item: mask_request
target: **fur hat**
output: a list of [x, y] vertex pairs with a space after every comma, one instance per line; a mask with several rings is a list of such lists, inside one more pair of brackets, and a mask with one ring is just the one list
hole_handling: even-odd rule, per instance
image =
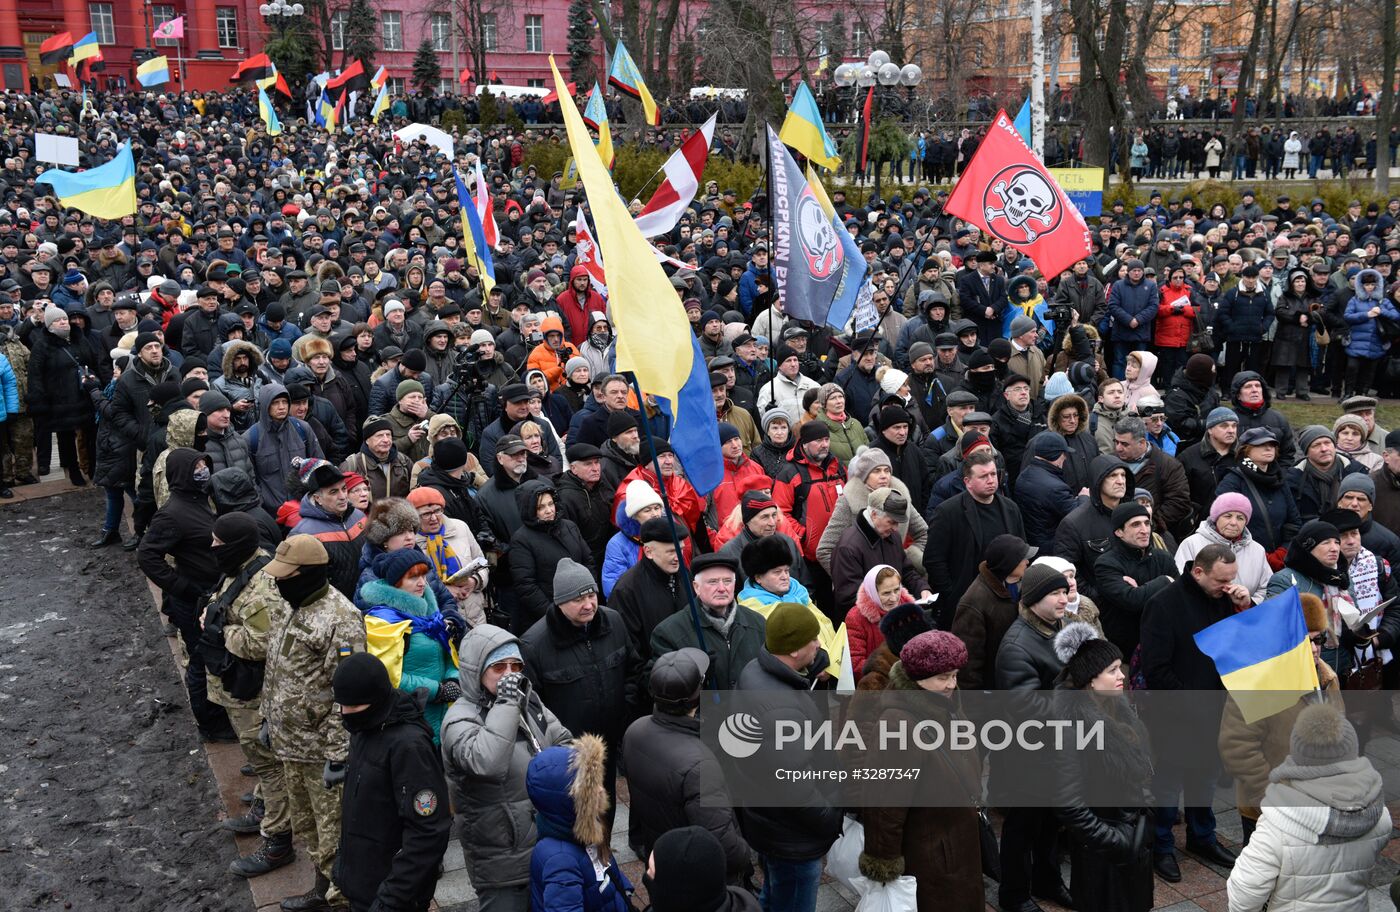
[[753, 540], [743, 548], [741, 555], [741, 564], [745, 576], [751, 579], [782, 566], [791, 566], [794, 561], [792, 554], [784, 540], [777, 535], [771, 535]]
[[1122, 661], [1122, 653], [1113, 643], [1101, 637], [1092, 626], [1084, 622], [1071, 622], [1055, 635], [1052, 645], [1056, 655], [1063, 664], [1062, 679], [1067, 681], [1076, 689], [1084, 689], [1115, 661]]
[[329, 340], [314, 336], [308, 336], [306, 341], [302, 343], [301, 349], [302, 361], [307, 364], [315, 355], [325, 355], [334, 358], [333, 346]]
[[419, 520], [416, 508], [405, 499], [396, 497], [390, 497], [377, 501], [371, 506], [365, 536], [372, 544], [382, 547], [389, 538], [395, 535], [410, 531], [418, 531]]
[[791, 602], [781, 602], [776, 605], [767, 618], [765, 626], [765, 647], [771, 655], [791, 655], [818, 638], [820, 631], [820, 625], [813, 611], [807, 605]]
[[1290, 757], [1298, 766], [1325, 766], [1357, 759], [1359, 754], [1358, 738], [1355, 730], [1345, 716], [1334, 707], [1327, 704], [1314, 704], [1306, 707], [1298, 714], [1290, 738]]
[[906, 644], [918, 635], [933, 629], [928, 615], [920, 605], [912, 602], [905, 602], [886, 613], [879, 621], [879, 629], [891, 651], [898, 656]]
[[904, 671], [912, 681], [921, 681], [951, 671], [959, 670], [967, 664], [968, 658], [967, 648], [960, 638], [950, 632], [935, 630], [929, 630], [910, 639], [899, 652], [900, 661]]
[[1324, 603], [1318, 596], [1310, 593], [1304, 593], [1300, 595], [1300, 599], [1308, 631], [1311, 634], [1325, 632], [1329, 627], [1328, 613]]

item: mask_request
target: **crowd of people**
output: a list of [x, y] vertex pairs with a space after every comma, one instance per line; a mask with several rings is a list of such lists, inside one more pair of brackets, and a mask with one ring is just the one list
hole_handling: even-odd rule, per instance
[[[31, 104], [38, 128], [62, 124], [97, 162], [133, 141], [139, 211], [109, 222], [58, 204], [15, 123], [4, 138], [0, 224], [0, 498], [48, 473], [56, 441], [59, 471], [106, 494], [91, 546], [132, 553], [186, 652], [184, 680], [200, 737], [240, 744], [257, 787], [227, 828], [262, 839], [231, 871], [259, 877], [307, 853], [316, 881], [282, 908], [425, 909], [454, 830], [484, 910], [626, 910], [632, 888], [609, 848], [619, 775], [629, 782], [630, 828], [652, 907], [813, 912], [824, 857], [852, 812], [866, 827], [861, 872], [876, 883], [914, 874], [922, 908], [983, 909], [983, 870], [996, 870], [1002, 910], [1036, 912], [1040, 898], [1083, 911], [1150, 909], [1154, 879], [1181, 880], [1173, 829], [1184, 796], [1188, 853], [1227, 869], [1232, 909], [1355, 908], [1391, 828], [1377, 776], [1358, 751], [1386, 719], [1352, 728], [1334, 699], [1400, 637], [1394, 568], [1400, 552], [1400, 433], [1377, 425], [1378, 397], [1395, 390], [1400, 329], [1400, 199], [1329, 213], [1321, 201], [1199, 209], [1188, 197], [1105, 214], [1094, 227], [1094, 253], [1058, 276], [943, 210], [944, 191], [834, 204], [870, 264], [876, 324], [854, 332], [789, 318], [772, 269], [767, 198], [707, 184], [663, 245], [670, 279], [707, 362], [725, 473], [714, 491], [698, 492], [671, 446], [668, 413], [618, 371], [606, 293], [577, 260], [576, 222], [589, 217], [585, 194], [512, 162], [489, 132], [459, 136], [457, 166], [485, 165], [498, 231], [492, 282], [463, 253], [452, 170], [439, 151], [359, 120], [341, 137], [299, 125], [275, 139], [237, 119], [246, 95], [181, 115], [160, 101], [86, 117], [54, 97]], [[860, 690], [930, 691], [929, 714], [957, 714], [957, 690], [1095, 692], [1136, 753], [1108, 770], [1084, 756], [1052, 775], [1066, 789], [1057, 809], [1018, 807], [1016, 776], [991, 768], [1002, 832], [986, 834], [977, 808], [727, 807], [698, 718], [702, 690], [828, 690], [848, 667]], [[1222, 691], [1222, 678], [1191, 637], [1206, 626], [1294, 587], [1301, 593], [1323, 691], [1262, 722], [1221, 719], [1221, 767], [1165, 765], [1122, 699], [1124, 688]], [[1240, 856], [1218, 840], [1209, 794], [1224, 772], [1236, 780], [1248, 841]], [[1072, 787], [1085, 777], [1123, 777], [1142, 798], [1128, 807], [1088, 807]], [[1295, 428], [1278, 403], [1332, 396], [1331, 421]], [[1294, 813], [1273, 789], [1336, 797], [1330, 814]], [[1068, 843], [1073, 875], [1061, 880], [1056, 844]], [[959, 769], [980, 802], [982, 770]]]

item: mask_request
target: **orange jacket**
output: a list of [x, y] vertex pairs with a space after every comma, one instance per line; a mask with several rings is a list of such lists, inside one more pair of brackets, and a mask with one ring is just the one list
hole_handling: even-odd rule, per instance
[[563, 321], [556, 315], [550, 315], [542, 321], [541, 331], [547, 339], [530, 352], [526, 364], [526, 371], [537, 369], [543, 372], [548, 382], [551, 391], [557, 390], [564, 380], [564, 368], [568, 360], [579, 355], [578, 349], [565, 338], [560, 348], [556, 350], [550, 346], [547, 340], [548, 332], [555, 331], [564, 334]]

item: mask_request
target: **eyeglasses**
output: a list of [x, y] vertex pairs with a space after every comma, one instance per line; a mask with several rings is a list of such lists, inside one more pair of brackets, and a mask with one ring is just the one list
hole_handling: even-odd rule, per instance
[[725, 577], [723, 578], [715, 578], [695, 581], [701, 586], [710, 589], [726, 588], [731, 587], [735, 584], [735, 577]]
[[1325, 632], [1309, 637], [1311, 643], [1318, 646], [1325, 646], [1326, 636]]
[[493, 664], [489, 668], [496, 669], [500, 669], [502, 673], [519, 672], [523, 672], [524, 666], [522, 661], [513, 659], [507, 659]]
[[419, 510], [420, 518], [426, 518], [435, 517], [443, 515], [444, 511], [441, 507], [431, 506]]

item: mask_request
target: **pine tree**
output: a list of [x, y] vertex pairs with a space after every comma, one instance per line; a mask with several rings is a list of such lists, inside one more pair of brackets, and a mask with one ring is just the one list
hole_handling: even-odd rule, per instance
[[345, 34], [344, 66], [348, 66], [357, 59], [362, 63], [366, 76], [371, 76], [375, 73], [374, 61], [379, 45], [379, 24], [377, 11], [370, 0], [351, 0], [347, 15]]
[[430, 38], [425, 38], [419, 47], [414, 57], [412, 67], [412, 82], [415, 88], [421, 95], [428, 96], [436, 94], [441, 76], [441, 67], [437, 55]]
[[569, 55], [569, 66], [571, 78], [580, 91], [586, 92], [597, 79], [594, 44], [594, 18], [590, 0], [571, 0], [568, 12], [567, 47]]

